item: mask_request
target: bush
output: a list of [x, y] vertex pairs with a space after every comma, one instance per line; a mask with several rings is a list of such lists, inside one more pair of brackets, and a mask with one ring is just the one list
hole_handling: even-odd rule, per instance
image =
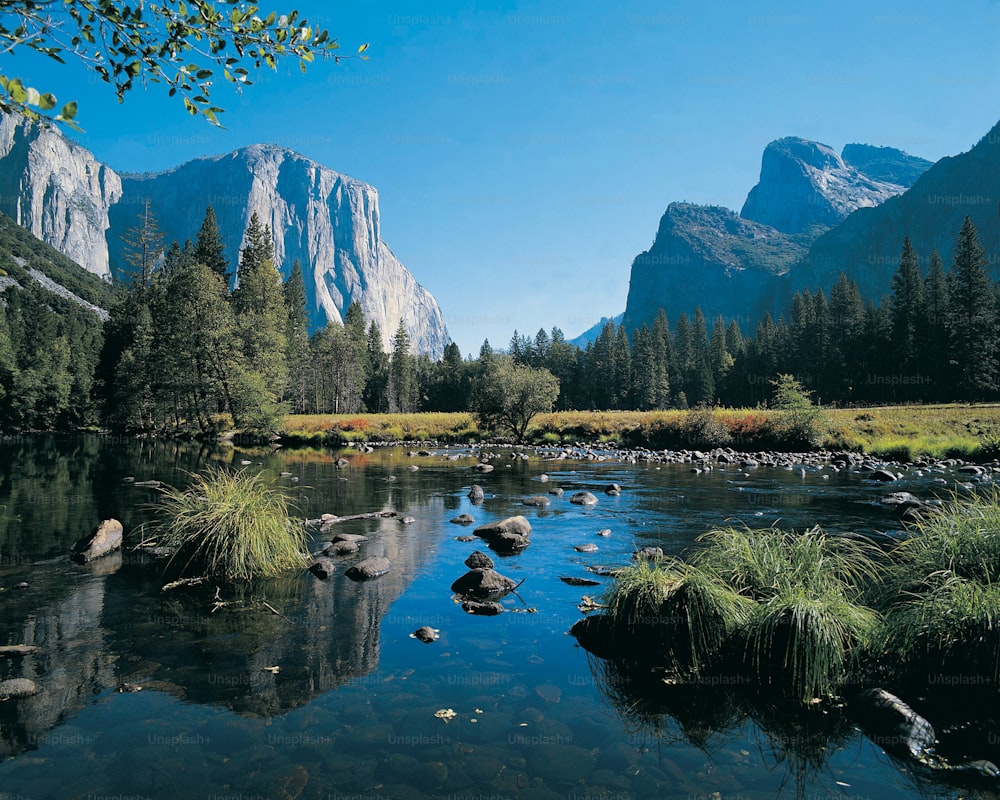
[[191, 484], [183, 490], [165, 486], [158, 507], [160, 520], [152, 526], [159, 544], [177, 549], [170, 565], [184, 576], [205, 574], [227, 580], [240, 581], [260, 577], [276, 576], [290, 569], [301, 568], [309, 564], [304, 528], [289, 519], [286, 499], [281, 492], [266, 483], [260, 475], [239, 471], [233, 472], [220, 467], [195, 476]]

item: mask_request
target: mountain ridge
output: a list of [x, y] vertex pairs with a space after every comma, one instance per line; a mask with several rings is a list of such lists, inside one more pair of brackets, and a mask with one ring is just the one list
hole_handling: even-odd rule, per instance
[[378, 323], [386, 350], [401, 319], [408, 329], [412, 350], [438, 359], [451, 339], [435, 297], [402, 265], [381, 237], [378, 192], [374, 187], [278, 144], [254, 144], [225, 153], [199, 157], [158, 172], [119, 174], [60, 133], [5, 116], [0, 121], [0, 193], [9, 201], [0, 210], [63, 253], [88, 253], [81, 266], [107, 280], [124, 274], [123, 246], [119, 236], [136, 223], [136, 215], [147, 198], [165, 236], [164, 241], [194, 239], [208, 206], [214, 207], [231, 269], [234, 273], [250, 216], [255, 210], [274, 233], [276, 265], [286, 278], [296, 258], [302, 263], [312, 331], [331, 321], [339, 323], [351, 302], [360, 303], [367, 321]]

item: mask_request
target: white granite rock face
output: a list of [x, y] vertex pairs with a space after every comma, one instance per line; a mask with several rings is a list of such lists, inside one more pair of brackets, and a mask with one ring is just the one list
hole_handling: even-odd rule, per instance
[[[297, 258], [302, 266], [313, 327], [320, 327], [329, 320], [341, 322], [349, 304], [359, 301], [367, 321], [379, 324], [386, 348], [401, 319], [406, 323], [413, 351], [439, 358], [450, 339], [436, 300], [395, 257], [381, 238], [378, 193], [374, 187], [327, 168], [286, 148], [269, 145], [253, 145], [225, 155], [192, 160], [166, 172], [123, 177], [124, 199], [111, 213], [113, 237], [135, 222], [135, 217], [148, 197], [167, 240], [193, 238], [201, 225], [207, 206], [213, 206], [225, 243], [231, 271], [234, 275], [247, 225], [254, 211], [274, 232], [276, 265], [285, 277]], [[121, 247], [111, 246], [111, 269], [121, 268]]]
[[28, 124], [0, 114], [0, 210], [94, 274], [109, 280], [123, 267], [121, 234], [134, 225], [147, 197], [167, 242], [194, 239], [209, 205], [214, 207], [234, 275], [248, 220], [254, 211], [274, 231], [276, 264], [286, 277], [297, 258], [302, 266], [313, 329], [331, 321], [340, 321], [352, 301], [360, 303], [367, 321], [379, 324], [386, 349], [401, 319], [405, 322], [413, 351], [439, 358], [450, 340], [441, 311], [433, 295], [419, 284], [381, 239], [378, 194], [374, 187], [329, 169], [286, 148], [258, 144], [221, 156], [197, 159], [162, 173], [120, 176], [55, 129]]
[[0, 210], [36, 236], [99, 277], [110, 278], [106, 233], [109, 227], [108, 209], [122, 196], [121, 180], [113, 170], [97, 161], [90, 152], [68, 140], [56, 129], [17, 121], [9, 115], [0, 114]]
[[750, 192], [741, 212], [741, 217], [771, 226], [784, 233], [795, 234], [805, 232], [814, 226], [833, 227], [858, 208], [878, 206], [889, 198], [902, 193], [907, 186], [875, 179], [849, 164], [830, 146], [796, 137], [787, 137], [770, 143], [764, 151], [759, 182]]

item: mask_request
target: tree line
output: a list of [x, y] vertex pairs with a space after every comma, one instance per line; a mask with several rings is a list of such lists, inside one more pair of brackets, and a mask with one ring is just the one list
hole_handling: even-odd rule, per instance
[[986, 400], [1000, 396], [998, 316], [1000, 293], [987, 274], [987, 259], [970, 219], [961, 228], [948, 272], [938, 252], [929, 253], [927, 273], [907, 238], [888, 295], [877, 302], [863, 300], [858, 285], [843, 274], [830, 290], [795, 294], [788, 319], [765, 317], [747, 337], [737, 322], [716, 318], [710, 326], [699, 308], [670, 324], [662, 310], [652, 324], [630, 332], [610, 321], [585, 349], [568, 342], [558, 327], [528, 337], [515, 332], [505, 349], [495, 349], [485, 340], [476, 358], [466, 356], [451, 342], [439, 361], [411, 353], [409, 333], [401, 320], [386, 353], [378, 324], [366, 321], [358, 303], [310, 336], [305, 287], [298, 262], [283, 281], [275, 265], [272, 232], [252, 214], [233, 275], [211, 207], [194, 239], [166, 246], [148, 205], [125, 237], [127, 272], [103, 332], [88, 311], [34, 286], [7, 286], [0, 309], [0, 419], [5, 430], [54, 429], [96, 425], [131, 433], [165, 435], [213, 435], [229, 427], [262, 432], [277, 430], [284, 413], [341, 413], [475, 410], [496, 420], [509, 413], [514, 396], [560, 410], [685, 408], [703, 405], [753, 406], [771, 402], [775, 376], [792, 373], [823, 403]]

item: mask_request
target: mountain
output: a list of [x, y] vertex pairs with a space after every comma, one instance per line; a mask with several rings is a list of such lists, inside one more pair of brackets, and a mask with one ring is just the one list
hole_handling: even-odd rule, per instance
[[689, 315], [699, 306], [709, 321], [718, 315], [738, 321], [748, 331], [765, 313], [782, 314], [795, 290], [812, 285], [813, 275], [803, 267], [817, 238], [859, 209], [871, 209], [904, 192], [931, 163], [893, 148], [853, 144], [846, 146], [840, 156], [828, 145], [788, 136], [769, 143], [763, 154], [759, 182], [749, 193], [740, 214], [721, 207], [671, 202], [661, 220], [653, 245], [633, 260], [624, 323], [628, 330], [651, 323], [661, 306], [672, 323], [683, 312]]
[[569, 344], [574, 345], [582, 349], [586, 348], [588, 344], [595, 342], [600, 335], [605, 324], [610, 322], [617, 327], [622, 321], [623, 317], [622, 313], [609, 317], [603, 317], [595, 324], [573, 339], [569, 340]]
[[[795, 137], [787, 137], [771, 142], [763, 153], [759, 183], [749, 192], [740, 215], [788, 234], [806, 233], [817, 226], [832, 227], [858, 208], [877, 206], [889, 198], [901, 193], [913, 182], [898, 184], [877, 179], [851, 164], [827, 145]], [[889, 174], [891, 164], [901, 161], [910, 164], [913, 157], [888, 147], [880, 162], [870, 151], [884, 149], [849, 145], [850, 151], [860, 158], [861, 163], [876, 167], [881, 175]], [[906, 174], [903, 168], [895, 170], [901, 177]], [[924, 169], [930, 166], [930, 162], [924, 162]]]
[[254, 210], [274, 230], [276, 263], [286, 278], [296, 258], [301, 261], [313, 331], [330, 321], [340, 321], [348, 306], [357, 300], [369, 322], [378, 323], [387, 349], [401, 318], [407, 326], [413, 351], [439, 358], [450, 339], [438, 304], [396, 257], [381, 238], [378, 193], [373, 186], [331, 170], [288, 149], [270, 145], [253, 145], [225, 155], [197, 159], [161, 173], [118, 175], [83, 148], [68, 141], [58, 131], [4, 117], [0, 123], [0, 210], [95, 274], [106, 279], [121, 276], [123, 264], [121, 234], [136, 223], [147, 197], [167, 242], [194, 239], [209, 205], [213, 206], [234, 274], [247, 223]]
[[11, 287], [42, 289], [48, 294], [48, 303], [57, 311], [67, 308], [65, 300], [73, 307], [82, 308], [90, 312], [98, 319], [104, 321], [108, 318], [108, 309], [114, 304], [114, 290], [109, 284], [82, 268], [76, 263], [36, 237], [5, 214], [0, 213], [0, 295]]
[[777, 307], [782, 296], [783, 284], [778, 279], [806, 254], [809, 241], [781, 233], [775, 229], [743, 218], [726, 208], [671, 202], [661, 219], [655, 240], [650, 249], [636, 257], [632, 266], [624, 323], [628, 331], [652, 322], [660, 307], [664, 308], [672, 324], [683, 311], [690, 317], [697, 306], [710, 321], [720, 314], [727, 318], [756, 319]]
[[909, 190], [877, 207], [857, 210], [833, 229], [820, 236], [812, 245], [803, 266], [803, 280], [813, 287], [830, 287], [842, 270], [857, 281], [864, 295], [876, 299], [889, 290], [889, 282], [897, 267], [904, 238], [909, 236], [925, 271], [931, 251], [936, 248], [941, 253], [946, 269], [950, 268], [954, 244], [965, 217], [969, 216], [977, 227], [980, 241], [986, 249], [991, 275], [1000, 281], [1000, 225], [997, 188], [1000, 183], [1000, 127], [1000, 122], [968, 152], [940, 160], [920, 176]]
[[8, 114], [0, 114], [0, 211], [87, 270], [102, 278], [109, 278], [107, 232], [109, 208], [122, 196], [121, 180], [114, 171], [97, 161], [89, 151], [69, 141], [55, 128], [26, 123]]

